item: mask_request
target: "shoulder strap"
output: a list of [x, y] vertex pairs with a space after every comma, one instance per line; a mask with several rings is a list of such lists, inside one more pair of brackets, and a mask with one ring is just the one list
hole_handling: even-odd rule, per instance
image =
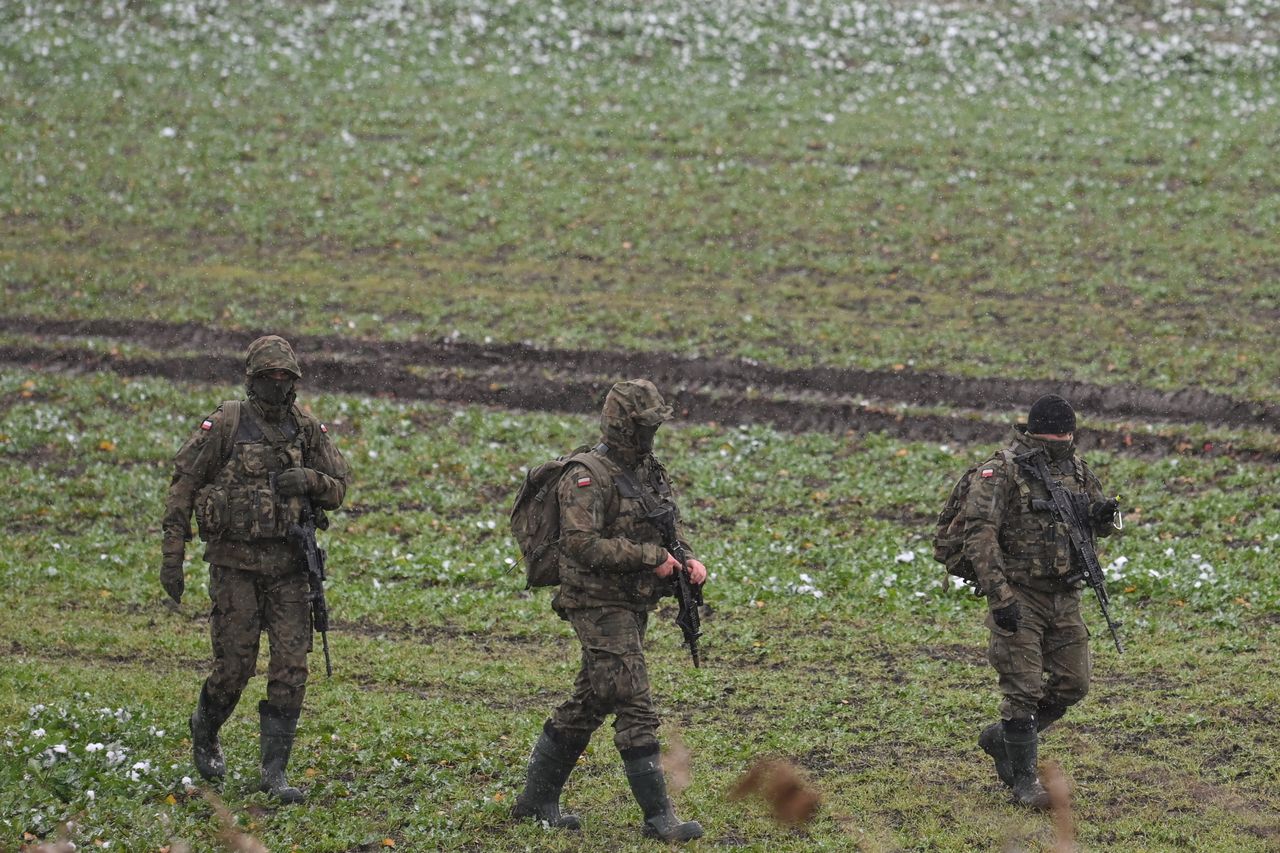
[[590, 451], [580, 453], [576, 454], [566, 461], [569, 463], [580, 463], [587, 467], [595, 477], [601, 480], [611, 480], [616, 476], [612, 474], [605, 468], [603, 460], [596, 456]]
[[221, 439], [221, 458], [224, 463], [230, 458], [234, 445], [234, 441], [241, 417], [241, 400], [229, 400], [223, 402], [220, 407], [223, 412]]
[[312, 451], [316, 438], [318, 419], [303, 412], [296, 403], [292, 407], [292, 413], [300, 431], [304, 436], [303, 447], [303, 467], [311, 467], [310, 462], [312, 455]]
[[1076, 455], [1073, 459], [1073, 467], [1076, 481], [1083, 491], [1088, 491], [1088, 477], [1090, 470], [1082, 457]]

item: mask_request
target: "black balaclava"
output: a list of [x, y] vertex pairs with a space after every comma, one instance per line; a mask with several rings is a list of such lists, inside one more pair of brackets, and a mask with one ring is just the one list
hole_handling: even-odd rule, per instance
[[264, 374], [256, 374], [250, 381], [248, 387], [249, 398], [256, 403], [268, 420], [275, 421], [281, 420], [292, 406], [296, 398], [296, 378], [292, 376], [282, 379], [274, 379]]

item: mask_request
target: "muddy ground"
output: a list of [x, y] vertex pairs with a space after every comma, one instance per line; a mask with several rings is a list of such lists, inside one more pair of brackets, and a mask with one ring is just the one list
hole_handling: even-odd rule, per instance
[[[1169, 392], [1128, 385], [1104, 386], [1090, 383], [972, 378], [911, 371], [881, 371], [829, 368], [781, 369], [739, 360], [683, 358], [662, 353], [542, 349], [522, 344], [482, 344], [459, 342], [390, 342], [329, 336], [301, 336], [292, 340], [303, 361], [307, 387], [326, 392], [364, 393], [523, 410], [586, 413], [595, 411], [611, 383], [622, 376], [644, 375], [656, 381], [685, 420], [726, 424], [764, 423], [784, 431], [886, 432], [904, 439], [962, 444], [1003, 441], [1011, 412], [1024, 411], [1037, 396], [1050, 390], [1065, 395], [1086, 416], [1126, 422], [1123, 427], [1082, 431], [1080, 446], [1146, 456], [1185, 455], [1227, 455], [1247, 461], [1278, 462], [1280, 455], [1272, 448], [1206, 443], [1180, 431], [1178, 424], [1280, 431], [1280, 407], [1192, 388]], [[243, 346], [260, 332], [148, 321], [66, 320], [0, 317], [0, 331], [29, 338], [33, 342], [0, 346], [0, 364], [39, 370], [112, 371], [123, 376], [157, 376], [182, 381], [225, 383], [239, 380]], [[88, 338], [176, 354], [168, 357], [132, 356], [86, 347]], [[902, 406], [955, 408], [955, 415], [902, 415]], [[1147, 432], [1147, 424], [1164, 424], [1157, 434]]]

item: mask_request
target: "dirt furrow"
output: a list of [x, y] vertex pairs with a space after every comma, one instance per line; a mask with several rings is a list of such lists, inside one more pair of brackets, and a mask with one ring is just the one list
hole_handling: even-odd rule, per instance
[[[1077, 381], [975, 378], [925, 372], [829, 368], [783, 369], [740, 360], [684, 358], [663, 353], [543, 349], [524, 344], [481, 344], [462, 342], [384, 341], [328, 336], [294, 336], [292, 340], [309, 365], [318, 357], [356, 359], [403, 367], [451, 367], [474, 370], [498, 367], [529, 372], [536, 368], [571, 376], [611, 378], [644, 374], [666, 389], [684, 386], [770, 392], [788, 396], [845, 397], [921, 406], [942, 405], [974, 410], [1023, 410], [1039, 395], [1051, 390], [1070, 399], [1079, 410], [1096, 417], [1280, 429], [1280, 406], [1235, 398], [1197, 388], [1163, 391], [1131, 385], [1108, 386]], [[0, 330], [16, 334], [65, 338], [99, 337], [131, 342], [154, 350], [205, 351], [239, 360], [243, 347], [260, 331], [233, 331], [208, 326], [147, 321], [87, 320], [53, 320], [17, 316], [0, 318]], [[365, 389], [395, 393], [396, 389], [369, 384]], [[220, 373], [220, 381], [237, 372]]]
[[[608, 378], [577, 379], [507, 364], [474, 374], [453, 365], [447, 369], [413, 369], [397, 360], [345, 359], [315, 353], [307, 354], [304, 367], [308, 389], [358, 394], [379, 393], [407, 399], [422, 399], [509, 409], [589, 414], [596, 411], [612, 380]], [[805, 395], [788, 398], [708, 390], [709, 386], [663, 382], [668, 398], [684, 420], [725, 424], [767, 424], [782, 431], [885, 432], [910, 440], [965, 444], [998, 442], [1005, 437], [1009, 424], [957, 416], [909, 415], [844, 400]], [[111, 371], [123, 376], [152, 376], [222, 385], [238, 376], [243, 366], [239, 355], [221, 354], [159, 358], [125, 357], [73, 347], [0, 346], [0, 363], [19, 364], [36, 369], [56, 369], [76, 372]], [[1156, 435], [1116, 430], [1086, 430], [1078, 436], [1082, 450], [1100, 448], [1149, 457], [1172, 455], [1226, 455], [1245, 461], [1280, 462], [1280, 453], [1265, 449], [1200, 443], [1182, 435]]]

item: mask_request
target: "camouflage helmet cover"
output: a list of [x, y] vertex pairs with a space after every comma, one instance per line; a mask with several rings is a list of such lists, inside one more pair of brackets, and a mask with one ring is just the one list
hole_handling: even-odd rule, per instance
[[246, 353], [245, 370], [246, 380], [261, 372], [280, 369], [290, 372], [296, 379], [301, 379], [302, 373], [294, 352], [290, 344], [283, 338], [274, 334], [256, 338], [249, 346]]
[[607, 444], [621, 448], [631, 448], [634, 443], [635, 427], [640, 426], [657, 426], [674, 416], [672, 408], [666, 404], [654, 384], [645, 378], [618, 382], [611, 388], [604, 402], [601, 415], [601, 428]]

